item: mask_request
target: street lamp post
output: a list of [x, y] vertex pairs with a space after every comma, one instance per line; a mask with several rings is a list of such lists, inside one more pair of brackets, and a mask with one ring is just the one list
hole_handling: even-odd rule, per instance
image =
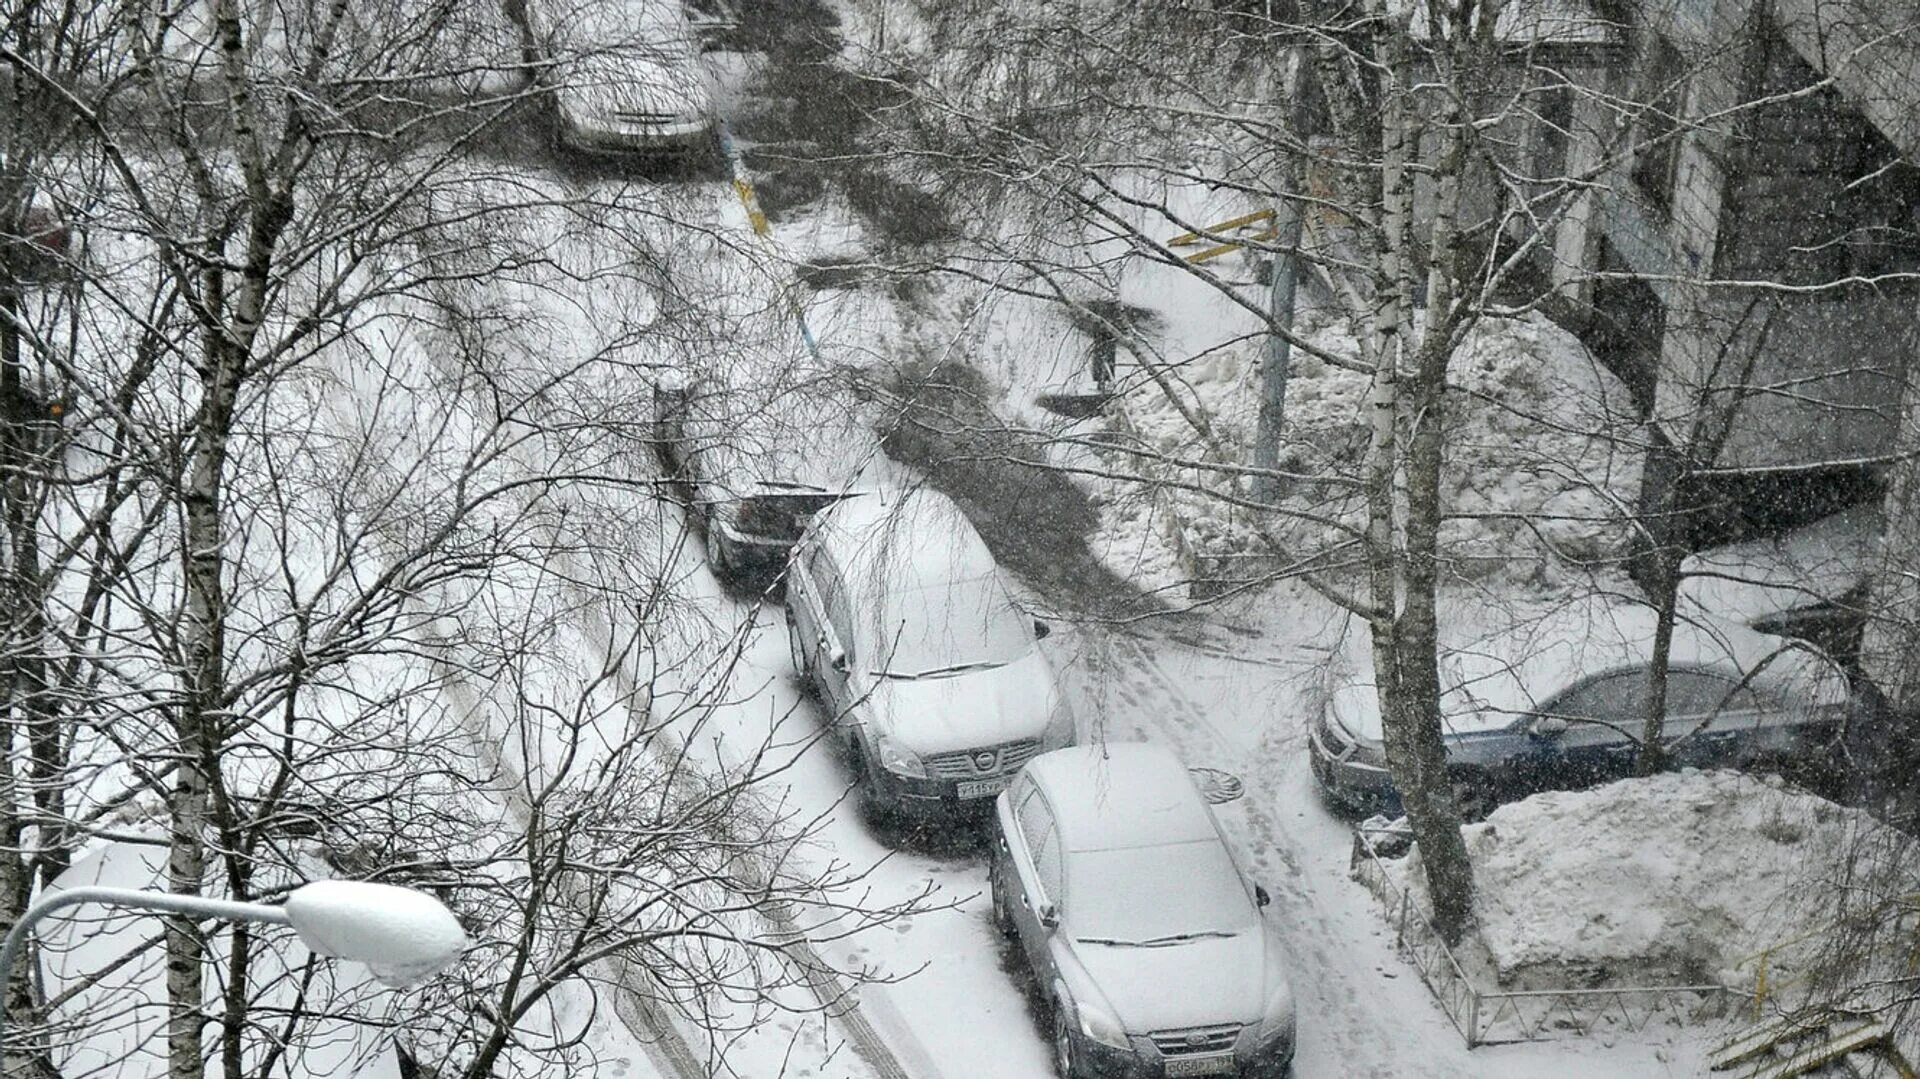
[[469, 943], [454, 914], [434, 897], [414, 889], [377, 883], [327, 880], [310, 883], [292, 892], [283, 905], [259, 904], [156, 891], [95, 886], [62, 889], [39, 899], [26, 910], [0, 943], [0, 1050], [8, 1046], [3, 998], [18, 954], [35, 923], [59, 909], [90, 902], [143, 911], [292, 926], [308, 950], [320, 955], [364, 962], [382, 984], [406, 986], [446, 969]]

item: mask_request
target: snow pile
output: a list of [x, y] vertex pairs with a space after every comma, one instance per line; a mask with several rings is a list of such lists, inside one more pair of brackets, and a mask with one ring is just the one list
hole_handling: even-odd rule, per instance
[[[1526, 988], [1564, 985], [1752, 984], [1763, 951], [1771, 980], [1787, 983], [1811, 957], [1820, 935], [1807, 933], [1830, 919], [1814, 906], [1826, 890], [1819, 887], [1849, 854], [1875, 842], [1886, 830], [1859, 812], [1737, 772], [1686, 772], [1618, 782], [1587, 791], [1546, 793], [1496, 809], [1485, 822], [1463, 829], [1474, 867], [1478, 932], [1501, 986]], [[1417, 849], [1394, 874], [1424, 896]], [[1909, 859], [1901, 874], [1920, 887], [1920, 873]]]
[[[1504, 574], [1537, 584], [1553, 585], [1563, 565], [1617, 558], [1630, 538], [1624, 512], [1637, 497], [1641, 455], [1628, 395], [1571, 334], [1539, 315], [1517, 320], [1486, 320], [1465, 338], [1451, 365], [1444, 507], [1451, 516], [1442, 529], [1442, 547], [1462, 575]], [[1296, 349], [1286, 399], [1282, 469], [1343, 480], [1346, 484], [1299, 484], [1282, 501], [1284, 513], [1261, 518], [1194, 491], [1177, 494], [1189, 541], [1201, 556], [1262, 551], [1261, 528], [1298, 555], [1323, 552], [1350, 541], [1366, 510], [1356, 487], [1367, 443], [1364, 417], [1368, 375]], [[1163, 378], [1136, 378], [1126, 400], [1127, 415], [1152, 451], [1189, 460], [1250, 462], [1259, 399], [1262, 340], [1250, 331], [1198, 353], [1189, 353], [1190, 341], [1168, 341]], [[1315, 349], [1361, 364], [1361, 345], [1340, 321], [1303, 319], [1300, 328]], [[1174, 477], [1224, 492], [1233, 484], [1219, 473], [1193, 467]], [[1198, 432], [1190, 414], [1205, 416], [1209, 432]]]

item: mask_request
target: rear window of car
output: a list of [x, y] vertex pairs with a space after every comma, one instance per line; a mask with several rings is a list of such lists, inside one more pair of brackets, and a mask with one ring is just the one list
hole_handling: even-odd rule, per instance
[[756, 494], [742, 500], [736, 513], [735, 524], [740, 531], [754, 536], [785, 541], [797, 540], [814, 514], [836, 500], [837, 494]]

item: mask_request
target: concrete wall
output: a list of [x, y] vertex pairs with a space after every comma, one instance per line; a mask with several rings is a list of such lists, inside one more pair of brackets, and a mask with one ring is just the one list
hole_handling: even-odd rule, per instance
[[[1633, 272], [1644, 274], [1665, 308], [1664, 337], [1658, 344], [1658, 417], [1677, 443], [1684, 443], [1703, 400], [1720, 409], [1739, 399], [1735, 425], [1715, 463], [1728, 468], [1805, 468], [1892, 454], [1906, 369], [1920, 341], [1920, 291], [1904, 284], [1815, 294], [1789, 294], [1727, 283], [1744, 280], [1823, 286], [1853, 274], [1920, 267], [1920, 249], [1905, 254], [1909, 263], [1856, 268], [1889, 252], [1852, 250], [1842, 240], [1857, 222], [1897, 209], [1916, 192], [1855, 183], [1876, 167], [1857, 152], [1869, 142], [1884, 147], [1920, 132], [1920, 29], [1899, 37], [1917, 47], [1904, 53], [1885, 43], [1847, 54], [1836, 90], [1808, 91], [1823, 75], [1799, 63], [1816, 41], [1829, 61], [1839, 42], [1862, 40], [1884, 27], [1886, 9], [1874, 5], [1875, 18], [1856, 17], [1864, 1], [1788, 0], [1796, 40], [1756, 36], [1771, 13], [1750, 0], [1667, 0], [1635, 6], [1690, 75], [1679, 109], [1691, 122], [1675, 147], [1670, 194], [1644, 190], [1624, 163], [1595, 201], [1590, 221], [1574, 218], [1555, 250], [1592, 259], [1591, 228]], [[1645, 94], [1639, 72], [1624, 72], [1611, 85], [1621, 94]], [[1868, 52], [1900, 67], [1898, 73], [1869, 74]], [[1882, 96], [1871, 110], [1850, 96], [1857, 86]], [[1884, 142], [1872, 134], [1884, 116], [1895, 129]], [[1782, 99], [1758, 111], [1748, 107], [1758, 94]], [[1563, 266], [1560, 281], [1577, 288], [1578, 274]], [[1919, 13], [1920, 0], [1888, 0]]]
[[[1681, 447], [1698, 419], [1733, 421], [1712, 464], [1724, 468], [1768, 469], [1876, 461], [1888, 457], [1897, 443], [1903, 374], [1910, 356], [1920, 345], [1920, 321], [1912, 289], [1890, 293], [1871, 290], [1837, 294], [1721, 293], [1691, 307], [1697, 325], [1671, 333], [1656, 394], [1658, 419]], [[1687, 339], [1689, 348], [1671, 347], [1675, 339]]]

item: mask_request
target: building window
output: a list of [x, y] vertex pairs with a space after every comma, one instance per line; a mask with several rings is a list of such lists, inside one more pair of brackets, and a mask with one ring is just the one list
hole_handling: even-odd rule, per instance
[[1729, 172], [1717, 254], [1718, 275], [1740, 279], [1758, 278], [1798, 285], [1820, 285], [1852, 277], [1905, 273], [1920, 269], [1920, 175], [1856, 108], [1831, 87], [1775, 33], [1761, 37], [1750, 97], [1761, 105], [1745, 112], [1728, 149]]
[[1631, 172], [1632, 182], [1642, 194], [1663, 212], [1671, 212], [1681, 124], [1680, 115], [1685, 103], [1686, 91], [1682, 56], [1678, 49], [1663, 39], [1649, 35], [1643, 60], [1640, 97], [1643, 104], [1636, 142], [1640, 145]]

